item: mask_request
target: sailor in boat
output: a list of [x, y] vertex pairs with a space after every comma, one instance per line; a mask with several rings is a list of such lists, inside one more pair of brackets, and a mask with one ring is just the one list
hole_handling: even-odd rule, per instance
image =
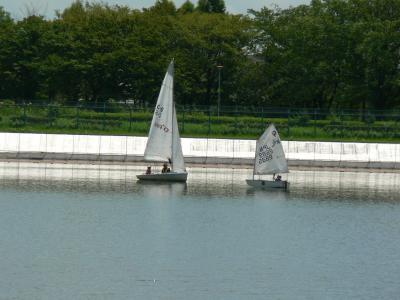
[[151, 166], [148, 166], [145, 174], [148, 175], [152, 174], [151, 173]]
[[165, 173], [169, 173], [170, 171], [170, 166], [169, 168], [167, 163], [164, 163], [163, 166], [162, 171], [160, 172]]
[[275, 176], [277, 174], [273, 174], [273, 180], [276, 181], [281, 181], [282, 178], [281, 175], [277, 175], [276, 179]]

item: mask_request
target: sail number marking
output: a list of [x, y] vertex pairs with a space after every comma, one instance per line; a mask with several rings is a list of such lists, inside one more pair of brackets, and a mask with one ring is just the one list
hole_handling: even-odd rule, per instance
[[265, 163], [266, 162], [272, 160], [272, 156], [273, 152], [272, 147], [271, 149], [268, 145], [264, 145], [259, 148], [259, 164]]
[[276, 147], [274, 146], [281, 143], [282, 142], [278, 139], [274, 139], [276, 140], [273, 140], [272, 145], [272, 147]]
[[166, 133], [170, 132], [169, 131], [169, 128], [164, 125], [165, 124], [160, 124], [156, 122], [155, 122], [154, 126], [157, 128], [158, 128]]
[[162, 105], [157, 105], [156, 107], [156, 111], [155, 113], [158, 118], [161, 118], [162, 114], [162, 113], [164, 109]]
[[[156, 115], [158, 119], [160, 119], [164, 110], [164, 107], [161, 105], [157, 105], [156, 108], [155, 115]], [[169, 132], [169, 128], [164, 125], [157, 122], [155, 122], [154, 125], [157, 129], [158, 128], [166, 133], [168, 133]]]

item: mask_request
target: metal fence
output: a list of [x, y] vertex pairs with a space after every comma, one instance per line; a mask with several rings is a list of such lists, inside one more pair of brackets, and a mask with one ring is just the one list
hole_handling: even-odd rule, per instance
[[[217, 107], [191, 106], [177, 106], [178, 121], [182, 136], [194, 136], [257, 138], [270, 122], [275, 123], [283, 139], [290, 140], [371, 141], [400, 141], [400, 111], [325, 110], [315, 109], [239, 107], [220, 107], [218, 116]], [[85, 105], [81, 104], [72, 106], [49, 104], [14, 104], [4, 101], [0, 105], [0, 131], [5, 132], [32, 132], [96, 134], [135, 135], [146, 135], [152, 118], [153, 107], [142, 107], [117, 103], [94, 105]]]

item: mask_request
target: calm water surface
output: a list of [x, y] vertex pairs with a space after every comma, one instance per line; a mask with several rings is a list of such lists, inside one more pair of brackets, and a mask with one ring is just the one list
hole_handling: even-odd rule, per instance
[[289, 176], [292, 185], [290, 192], [252, 190], [243, 181], [250, 176], [252, 170], [213, 169], [191, 168], [188, 184], [138, 184], [134, 177], [145, 168], [113, 166], [24, 163], [0, 163], [0, 299], [351, 299], [400, 299], [400, 174], [380, 173], [353, 173], [292, 171]]

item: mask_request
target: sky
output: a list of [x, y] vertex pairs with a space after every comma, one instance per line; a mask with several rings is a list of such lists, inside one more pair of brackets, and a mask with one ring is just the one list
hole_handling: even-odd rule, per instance
[[[26, 16], [27, 7], [31, 9], [34, 8], [35, 12], [52, 19], [55, 15], [55, 10], [62, 10], [70, 5], [75, 0], [0, 0], [0, 6], [3, 6], [5, 10], [9, 12], [13, 18], [19, 19]], [[225, 0], [225, 2], [228, 12], [233, 13], [246, 13], [248, 8], [258, 10], [263, 7], [272, 7], [273, 5], [277, 5], [282, 8], [286, 8], [290, 6], [296, 6], [302, 4], [308, 4], [310, 0]], [[105, 0], [101, 1], [96, 1], [110, 4], [111, 5], [126, 5], [132, 8], [140, 9], [144, 7], [152, 6], [156, 0]], [[176, 7], [179, 7], [186, 0], [175, 0]], [[190, 0], [195, 4], [198, 0]]]

